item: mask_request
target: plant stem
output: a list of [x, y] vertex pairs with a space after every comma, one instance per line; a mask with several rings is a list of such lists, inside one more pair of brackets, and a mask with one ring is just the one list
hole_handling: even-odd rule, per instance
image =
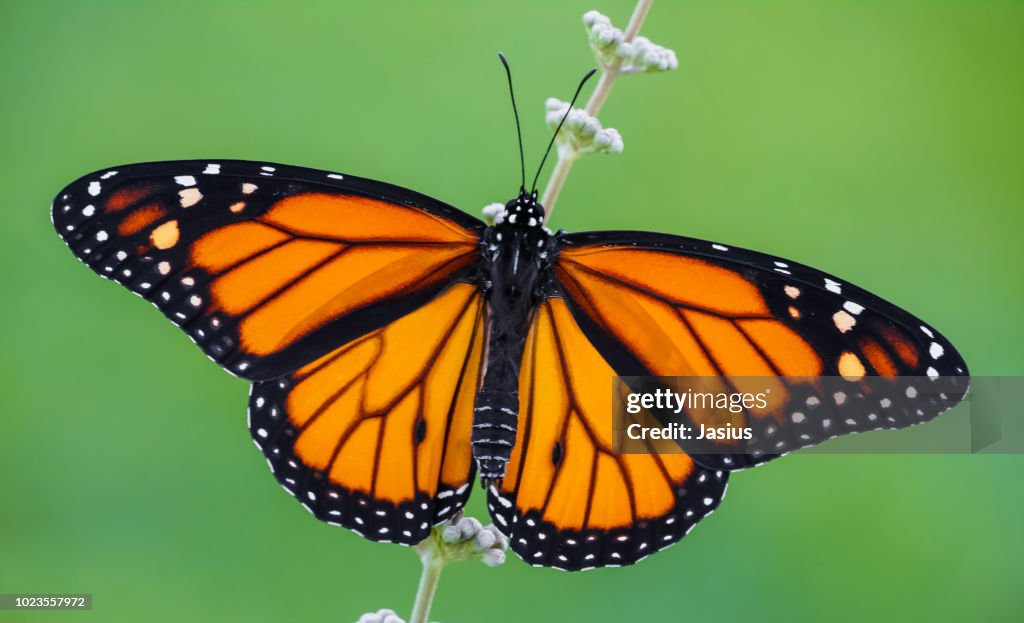
[[[541, 204], [545, 209], [545, 223], [549, 220], [558, 196], [577, 157], [575, 153], [563, 153], [571, 150], [559, 150], [558, 159], [541, 199]], [[602, 70], [600, 78], [584, 109], [591, 116], [596, 117], [608, 96], [615, 81], [619, 74], [622, 59], [617, 57], [608, 65], [602, 64]], [[645, 18], [650, 9], [653, 0], [639, 0], [624, 33], [624, 42], [631, 42], [638, 33]]]
[[410, 618], [408, 623], [427, 623], [433, 600], [444, 564], [444, 563], [432, 554], [421, 555], [422, 563], [422, 570], [418, 588]]
[[541, 204], [545, 209], [545, 223], [549, 220], [555, 202], [567, 178], [572, 166], [577, 157], [574, 153], [563, 157], [562, 150], [559, 150], [558, 159], [546, 186], [541, 200]]

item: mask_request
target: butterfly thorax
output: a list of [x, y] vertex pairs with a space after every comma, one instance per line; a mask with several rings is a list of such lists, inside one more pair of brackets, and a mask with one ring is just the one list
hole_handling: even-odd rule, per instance
[[544, 210], [536, 200], [536, 194], [527, 194], [523, 189], [517, 198], [508, 202], [504, 212], [482, 237], [483, 266], [481, 280], [488, 307], [487, 344], [484, 378], [476, 400], [474, 416], [473, 447], [480, 476], [485, 485], [502, 478], [514, 444], [519, 405], [518, 396], [518, 380], [521, 361], [531, 317], [545, 286], [550, 280], [549, 272], [554, 253], [554, 238], [543, 225]]

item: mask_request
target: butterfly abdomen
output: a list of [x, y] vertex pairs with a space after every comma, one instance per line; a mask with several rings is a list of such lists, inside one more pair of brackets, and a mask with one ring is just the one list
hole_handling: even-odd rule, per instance
[[496, 389], [483, 389], [479, 392], [474, 413], [474, 426], [472, 436], [473, 450], [481, 479], [486, 483], [492, 480], [500, 480], [504, 475], [516, 437], [516, 427], [518, 416], [518, 395], [516, 391], [509, 392], [500, 387]]

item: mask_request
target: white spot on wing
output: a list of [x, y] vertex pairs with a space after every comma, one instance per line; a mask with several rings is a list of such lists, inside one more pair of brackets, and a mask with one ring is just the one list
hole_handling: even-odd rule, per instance
[[844, 310], [840, 310], [834, 314], [832, 318], [835, 326], [841, 333], [845, 333], [851, 330], [856, 325], [856, 321], [853, 316], [848, 313]]
[[89, 183], [87, 190], [90, 195], [95, 196], [99, 195], [101, 191], [101, 186], [98, 181], [94, 181]]
[[187, 208], [195, 205], [202, 199], [202, 195], [198, 188], [191, 187], [179, 191], [180, 202], [181, 208]]
[[196, 185], [196, 181], [194, 177], [190, 175], [186, 175], [184, 176], [176, 176], [174, 179], [177, 184], [188, 187]]

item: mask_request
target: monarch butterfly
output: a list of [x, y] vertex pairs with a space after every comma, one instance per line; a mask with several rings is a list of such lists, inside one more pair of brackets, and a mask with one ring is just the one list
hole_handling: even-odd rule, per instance
[[[885, 377], [908, 394], [881, 419], [852, 421], [842, 432], [901, 427], [935, 418], [941, 408], [909, 392], [922, 377], [959, 377], [957, 400], [966, 392], [967, 366], [948, 340], [914, 316], [856, 286], [804, 265], [748, 250], [680, 236], [635, 232], [552, 233], [544, 227], [544, 208], [524, 183], [493, 226], [440, 201], [390, 184], [324, 171], [263, 162], [198, 160], [135, 164], [96, 171], [73, 182], [58, 194], [51, 208], [53, 226], [79, 260], [154, 304], [217, 364], [252, 383], [248, 410], [251, 433], [279, 483], [318, 518], [378, 541], [416, 544], [465, 505], [477, 473], [484, 484], [490, 513], [516, 553], [528, 563], [570, 570], [630, 564], [679, 540], [721, 503], [731, 469], [760, 464], [795, 447], [787, 444], [762, 455], [617, 454], [612, 450], [608, 387], [613, 376], [745, 375], [840, 376], [851, 356], [862, 374], [849, 382], [854, 391], [870, 377]], [[789, 403], [784, 409], [814, 423], [843, 408], [817, 411]]]

